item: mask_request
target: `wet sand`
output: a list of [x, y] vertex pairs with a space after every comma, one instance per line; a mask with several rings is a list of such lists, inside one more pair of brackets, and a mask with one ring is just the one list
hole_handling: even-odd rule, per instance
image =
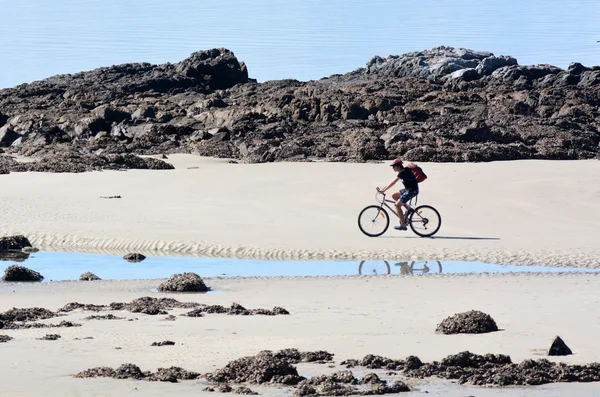
[[[367, 354], [376, 354], [395, 359], [416, 355], [423, 361], [433, 361], [466, 350], [479, 354], [492, 353], [510, 355], [514, 362], [543, 358], [553, 338], [559, 334], [574, 352], [571, 356], [548, 359], [572, 364], [598, 361], [600, 349], [595, 337], [600, 331], [597, 285], [600, 276], [585, 274], [553, 275], [515, 275], [334, 277], [274, 278], [211, 278], [204, 281], [213, 289], [225, 292], [204, 294], [161, 294], [148, 292], [162, 280], [75, 282], [32, 284], [0, 284], [0, 312], [15, 307], [44, 307], [55, 311], [69, 302], [104, 304], [129, 301], [143, 296], [172, 297], [180, 300], [228, 306], [235, 301], [248, 308], [285, 307], [290, 316], [230, 316], [223, 314], [208, 314], [202, 318], [177, 317], [177, 321], [164, 321], [165, 315], [152, 316], [124, 311], [110, 312], [126, 320], [84, 320], [91, 312], [73, 311], [66, 316], [42, 321], [50, 324], [65, 320], [84, 324], [75, 328], [1, 330], [15, 339], [1, 345], [0, 364], [2, 371], [3, 396], [91, 396], [124, 395], [137, 390], [153, 397], [173, 393], [184, 396], [201, 395], [206, 383], [202, 381], [182, 381], [178, 384], [109, 379], [72, 379], [73, 374], [95, 366], [115, 367], [131, 362], [146, 370], [154, 371], [159, 367], [178, 366], [205, 374], [222, 367], [232, 360], [268, 349], [297, 348], [302, 351], [326, 350], [335, 354], [336, 368], [315, 364], [298, 364], [301, 375], [317, 375], [343, 369], [338, 363], [349, 358], [361, 359]], [[407, 380], [412, 389], [428, 390], [431, 396], [523, 396], [591, 396], [600, 394], [600, 384], [558, 384], [532, 387], [486, 388], [461, 386], [445, 381]], [[481, 310], [495, 319], [501, 331], [480, 335], [444, 335], [435, 333], [436, 325], [451, 314], [472, 309]], [[264, 395], [291, 395], [291, 389], [249, 386]], [[56, 341], [36, 340], [47, 333], [58, 333], [63, 337]], [[151, 347], [151, 343], [165, 340], [177, 342], [174, 346]], [[177, 309], [168, 313], [178, 315], [189, 310]], [[365, 374], [365, 370], [356, 368], [355, 375]], [[93, 340], [75, 340], [90, 336]]]
[[[247, 258], [307, 259], [412, 259], [465, 260], [504, 264], [597, 267], [600, 263], [600, 161], [518, 161], [466, 164], [420, 163], [430, 178], [421, 185], [420, 203], [432, 204], [442, 215], [442, 227], [434, 239], [423, 239], [410, 232], [397, 232], [391, 228], [380, 238], [367, 238], [357, 228], [357, 217], [362, 208], [375, 202], [375, 187], [385, 185], [394, 175], [387, 163], [373, 164], [319, 163], [233, 164], [226, 161], [186, 155], [173, 155], [168, 159], [177, 169], [166, 171], [111, 171], [77, 174], [17, 173], [1, 176], [0, 203], [0, 234], [23, 233], [40, 249], [89, 252], [140, 251], [148, 254], [199, 255]], [[104, 199], [99, 197], [117, 195], [122, 199]]]

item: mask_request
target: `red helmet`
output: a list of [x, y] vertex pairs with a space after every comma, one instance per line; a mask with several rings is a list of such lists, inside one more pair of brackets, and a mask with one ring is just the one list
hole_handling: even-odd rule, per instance
[[398, 158], [394, 160], [390, 166], [402, 166], [403, 164], [403, 163], [402, 159]]

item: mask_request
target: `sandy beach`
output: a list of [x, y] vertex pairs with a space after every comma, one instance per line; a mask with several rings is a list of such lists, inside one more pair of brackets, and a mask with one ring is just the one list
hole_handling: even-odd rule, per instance
[[[421, 185], [420, 202], [434, 205], [443, 216], [442, 228], [435, 238], [426, 239], [391, 229], [378, 239], [364, 236], [357, 227], [357, 215], [364, 206], [374, 203], [375, 187], [385, 185], [394, 175], [387, 163], [369, 164], [322, 163], [238, 164], [186, 155], [168, 156], [177, 169], [169, 171], [138, 171], [67, 174], [14, 173], [0, 176], [0, 234], [23, 234], [41, 250], [112, 253], [141, 252], [151, 255], [183, 255], [291, 259], [413, 259], [470, 260], [501, 264], [600, 267], [600, 161], [519, 161], [470, 164], [421, 163], [430, 178]], [[294, 277], [284, 278], [204, 278], [214, 292], [206, 294], [166, 294], [151, 292], [162, 280], [121, 280], [92, 282], [0, 283], [0, 313], [13, 308], [43, 307], [55, 311], [70, 302], [105, 304], [127, 302], [144, 296], [171, 297], [180, 301], [229, 306], [236, 302], [248, 308], [285, 307], [290, 316], [235, 316], [212, 314], [199, 318], [178, 316], [189, 310], [177, 309], [168, 312], [177, 316], [176, 321], [165, 321], [165, 315], [146, 315], [122, 310], [109, 312], [124, 319], [112, 320], [85, 320], [94, 312], [75, 310], [66, 316], [40, 321], [51, 325], [65, 319], [83, 325], [71, 328], [0, 330], [14, 339], [0, 344], [1, 396], [114, 396], [215, 395], [203, 390], [207, 383], [198, 380], [169, 383], [110, 379], [74, 379], [73, 375], [89, 368], [134, 363], [145, 371], [174, 365], [204, 374], [223, 367], [232, 360], [266, 350], [296, 348], [302, 351], [325, 350], [335, 354], [333, 364], [300, 363], [297, 370], [306, 377], [342, 370], [341, 361], [375, 354], [399, 360], [415, 354], [425, 363], [464, 351], [510, 355], [513, 361], [546, 358], [555, 363], [582, 364], [598, 361], [600, 349], [595, 336], [600, 332], [598, 274], [485, 274], [474, 275]], [[554, 384], [530, 387], [474, 387], [433, 379], [406, 379], [413, 391], [402, 395], [463, 396], [600, 396], [600, 383]], [[492, 315], [501, 330], [482, 335], [445, 335], [434, 332], [438, 324], [449, 315], [476, 309]], [[573, 349], [573, 356], [547, 357], [546, 351], [557, 334]], [[248, 385], [264, 396], [293, 395], [292, 388]], [[62, 335], [57, 341], [37, 340], [49, 332]], [[151, 347], [151, 343], [166, 340], [177, 342], [174, 346]], [[354, 368], [356, 377], [372, 371]]]
[[[515, 161], [467, 164], [443, 163], [421, 163], [429, 178], [421, 185], [420, 202], [435, 206], [442, 215], [442, 227], [434, 239], [423, 239], [410, 232], [397, 232], [391, 228], [380, 238], [368, 238], [359, 231], [356, 218], [363, 207], [375, 203], [375, 188], [386, 184], [394, 175], [388, 164], [322, 163], [231, 164], [226, 161], [187, 155], [171, 155], [168, 161], [176, 166], [175, 171], [109, 171], [77, 174], [17, 173], [2, 176], [0, 234], [25, 234], [39, 249], [93, 252], [138, 251], [163, 255], [200, 255], [251, 258], [305, 259], [429, 259], [468, 260], [505, 264], [593, 267], [599, 265], [600, 207], [600, 161]], [[121, 199], [102, 199], [118, 195]]]
[[[560, 335], [575, 353], [570, 356], [549, 359], [573, 364], [597, 361], [600, 351], [596, 336], [600, 330], [597, 287], [599, 275], [572, 274], [568, 275], [503, 275], [410, 277], [394, 276], [372, 277], [206, 279], [207, 284], [220, 293], [198, 294], [150, 294], [154, 297], [173, 297], [179, 300], [228, 306], [235, 301], [248, 308], [285, 307], [291, 314], [287, 316], [231, 316], [223, 314], [209, 314], [201, 318], [177, 317], [177, 321], [164, 321], [165, 315], [152, 316], [124, 311], [110, 311], [123, 320], [84, 320], [94, 312], [73, 311], [66, 316], [42, 321], [53, 324], [65, 319], [84, 325], [74, 328], [4, 330], [13, 340], [1, 345], [0, 364], [2, 371], [3, 396], [109, 396], [126, 395], [136, 390], [153, 397], [175, 393], [184, 396], [201, 395], [206, 384], [200, 381], [182, 381], [178, 384], [112, 379], [73, 379], [72, 375], [92, 367], [134, 363], [145, 371], [173, 365], [202, 373], [211, 372], [232, 360], [268, 349], [298, 348], [303, 351], [325, 350], [334, 353], [335, 368], [320, 364], [299, 364], [299, 372], [306, 377], [346, 369], [339, 365], [342, 360], [376, 354], [395, 359], [416, 355], [423, 361], [438, 360], [465, 350], [480, 354], [497, 353], [510, 355], [514, 362], [543, 358], [554, 336]], [[103, 304], [126, 301], [149, 295], [149, 289], [158, 286], [158, 280], [136, 281], [64, 282], [31, 285], [0, 285], [0, 312], [15, 307], [41, 306], [55, 311], [69, 302]], [[446, 382], [408, 380], [416, 396], [429, 389], [429, 395], [474, 396], [591, 396], [600, 394], [600, 384], [555, 384], [532, 387], [489, 388], [457, 385]], [[482, 335], [444, 335], [435, 333], [437, 323], [454, 313], [478, 308], [496, 319], [500, 331]], [[292, 389], [249, 386], [265, 395], [292, 395]], [[36, 340], [47, 333], [58, 333], [63, 337], [56, 341]], [[152, 342], [174, 340], [175, 346], [151, 347]], [[189, 310], [177, 309], [169, 313], [178, 315]], [[372, 371], [356, 368], [355, 375]]]

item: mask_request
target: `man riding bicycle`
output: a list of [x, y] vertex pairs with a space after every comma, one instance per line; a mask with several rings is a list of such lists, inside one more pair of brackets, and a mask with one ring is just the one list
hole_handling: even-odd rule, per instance
[[396, 209], [399, 219], [400, 225], [394, 227], [394, 229], [401, 231], [406, 231], [407, 229], [405, 218], [402, 209], [402, 207], [408, 208], [406, 203], [419, 194], [418, 182], [414, 174], [410, 169], [403, 166], [403, 161], [398, 158], [392, 162], [391, 166], [395, 173], [397, 171], [397, 177], [392, 180], [383, 188], [378, 190], [383, 193], [396, 184], [397, 180], [402, 180], [405, 189], [393, 193], [392, 197], [395, 202]]

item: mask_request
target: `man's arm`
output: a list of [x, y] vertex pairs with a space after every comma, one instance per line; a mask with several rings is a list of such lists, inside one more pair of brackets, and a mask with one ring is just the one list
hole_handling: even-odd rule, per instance
[[387, 184], [384, 188], [378, 190], [382, 193], [383, 193], [394, 185], [400, 178], [396, 177]]

